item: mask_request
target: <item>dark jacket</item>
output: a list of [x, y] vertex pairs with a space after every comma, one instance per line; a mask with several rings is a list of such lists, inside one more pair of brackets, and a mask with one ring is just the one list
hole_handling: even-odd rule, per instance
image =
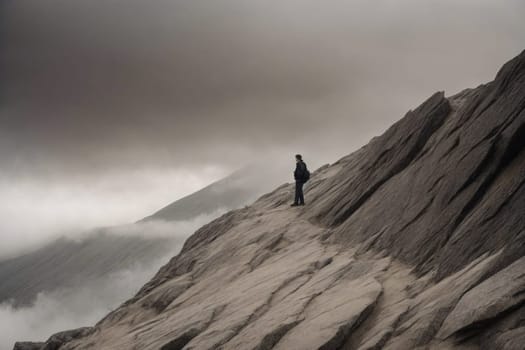
[[294, 179], [297, 181], [305, 181], [307, 165], [302, 161], [300, 161], [296, 163], [296, 167], [294, 173]]

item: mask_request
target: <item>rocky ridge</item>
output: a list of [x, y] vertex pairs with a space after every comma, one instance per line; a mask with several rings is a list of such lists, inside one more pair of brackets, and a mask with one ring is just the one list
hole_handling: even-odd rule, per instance
[[138, 293], [91, 328], [79, 331], [58, 343], [19, 343], [14, 349], [156, 349], [167, 350], [188, 349], [488, 349], [523, 350], [525, 341], [525, 84], [525, 51], [501, 68], [494, 81], [449, 97], [438, 92], [364, 147], [332, 164], [317, 169], [306, 187], [307, 207], [289, 208], [293, 185], [286, 184], [263, 196], [250, 206], [230, 212], [204, 226], [187, 239], [180, 253], [169, 261]]

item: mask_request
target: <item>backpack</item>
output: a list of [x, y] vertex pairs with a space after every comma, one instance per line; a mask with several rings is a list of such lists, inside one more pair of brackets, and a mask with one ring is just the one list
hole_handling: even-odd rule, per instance
[[308, 169], [306, 168], [306, 164], [305, 167], [303, 178], [304, 182], [307, 182], [310, 178], [310, 173]]

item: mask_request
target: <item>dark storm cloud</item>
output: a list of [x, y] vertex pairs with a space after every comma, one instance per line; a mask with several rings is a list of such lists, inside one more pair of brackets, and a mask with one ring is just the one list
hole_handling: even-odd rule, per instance
[[321, 1], [303, 0], [260, 1], [226, 0], [215, 1], [121, 0], [104, 1], [36, 0], [3, 1], [1, 55], [2, 89], [0, 145], [3, 169], [14, 173], [34, 170], [80, 173], [99, 172], [132, 166], [157, 167], [189, 166], [210, 163], [237, 165], [256, 153], [300, 149], [330, 157], [344, 154], [387, 126], [436, 90], [447, 89], [447, 94], [491, 79], [499, 65], [523, 48], [525, 28], [521, 16], [525, 9], [522, 1], [355, 1]]
[[[175, 154], [175, 158], [187, 158], [188, 149], [203, 154], [210, 145], [231, 144], [226, 138], [235, 137], [242, 143], [260, 132], [268, 136], [270, 131], [279, 141], [294, 126], [294, 101], [315, 100], [330, 94], [340, 82], [337, 73], [331, 67], [337, 59], [325, 55], [297, 33], [289, 33], [278, 20], [272, 28], [265, 18], [259, 18], [259, 13], [241, 2], [224, 2], [112, 1], [79, 2], [39, 1], [10, 2], [6, 7], [7, 21], [4, 63], [7, 75], [3, 130], [22, 156], [40, 155], [57, 158], [108, 161], [120, 158], [126, 161], [129, 156], [123, 148], [139, 152], [136, 158], [142, 158], [141, 150], [158, 152], [149, 158], [163, 157], [157, 153], [165, 147]], [[283, 103], [290, 112], [283, 118]]]

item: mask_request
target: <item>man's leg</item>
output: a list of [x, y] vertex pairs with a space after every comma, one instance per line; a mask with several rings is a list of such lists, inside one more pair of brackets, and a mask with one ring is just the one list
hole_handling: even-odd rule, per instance
[[295, 197], [294, 204], [299, 204], [300, 197], [301, 185], [299, 181], [296, 181], [295, 184]]
[[302, 182], [298, 182], [299, 186], [298, 196], [299, 204], [303, 204], [304, 206], [304, 200], [303, 187], [304, 183]]

